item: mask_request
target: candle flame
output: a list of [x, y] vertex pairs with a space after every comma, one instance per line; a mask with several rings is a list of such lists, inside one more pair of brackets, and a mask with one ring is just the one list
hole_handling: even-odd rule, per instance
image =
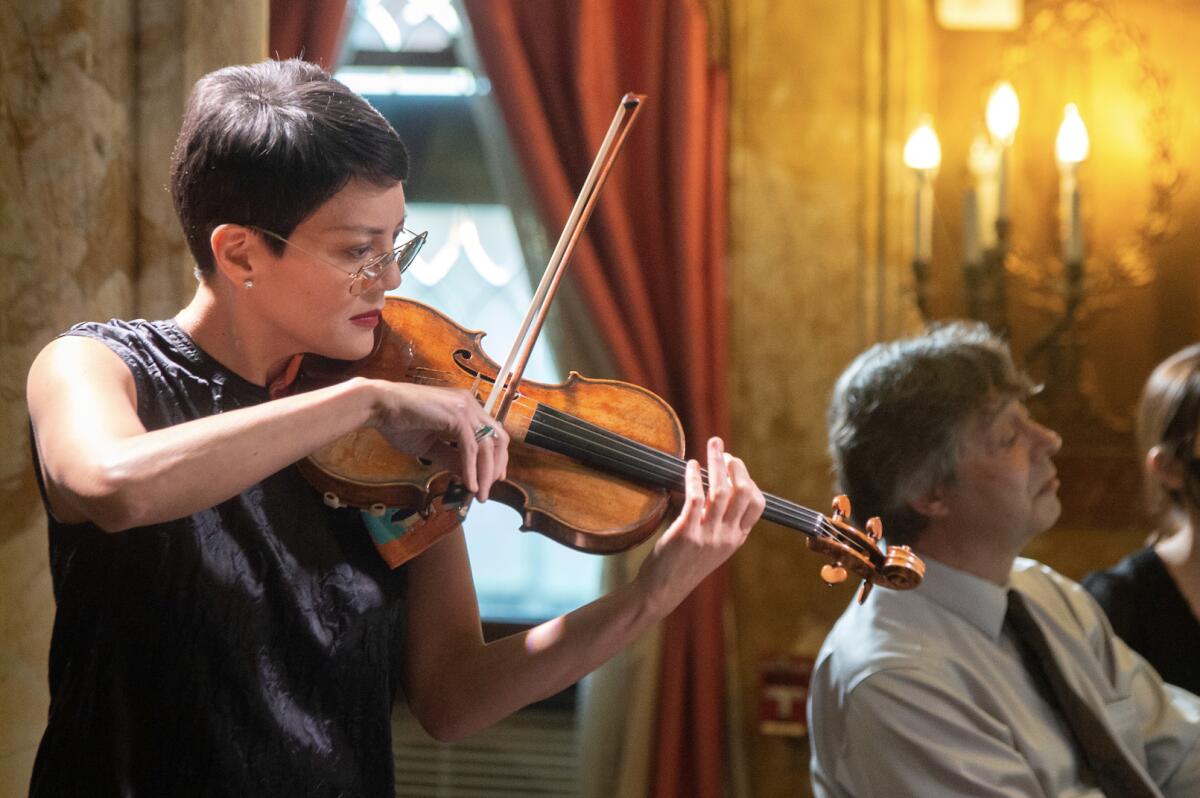
[[1058, 161], [1065, 164], [1078, 164], [1087, 158], [1089, 151], [1089, 136], [1075, 103], [1070, 103], [1065, 106], [1063, 120], [1059, 128], [1056, 140], [1056, 153]]
[[936, 134], [929, 122], [924, 122], [913, 131], [908, 138], [904, 148], [903, 155], [904, 163], [912, 169], [930, 171], [936, 170], [940, 166], [941, 156], [940, 143]]
[[988, 129], [994, 138], [1006, 144], [1011, 142], [1019, 123], [1020, 108], [1018, 99], [1012, 84], [1007, 81], [998, 83], [988, 101], [986, 112], [986, 121]]

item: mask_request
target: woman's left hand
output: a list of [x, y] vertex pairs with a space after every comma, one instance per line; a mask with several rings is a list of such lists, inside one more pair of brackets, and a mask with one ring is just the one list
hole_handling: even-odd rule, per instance
[[682, 601], [704, 578], [732, 555], [744, 542], [765, 508], [765, 499], [741, 460], [725, 452], [722, 439], [714, 437], [709, 440], [707, 448], [708, 486], [706, 493], [698, 463], [694, 460], [688, 461], [684, 504], [680, 514], [660, 538], [638, 574], [638, 580], [648, 592], [653, 605], [665, 613]]

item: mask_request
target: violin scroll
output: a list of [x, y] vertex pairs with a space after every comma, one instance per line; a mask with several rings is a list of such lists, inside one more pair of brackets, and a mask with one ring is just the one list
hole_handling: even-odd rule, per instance
[[843, 583], [851, 572], [864, 579], [858, 594], [858, 602], [863, 603], [875, 583], [897, 590], [910, 589], [920, 584], [925, 570], [923, 562], [906, 546], [892, 546], [881, 552], [879, 544], [883, 531], [881, 520], [877, 517], [868, 518], [864, 532], [850, 524], [851, 506], [848, 496], [840, 495], [834, 498], [832, 505], [832, 516], [825, 519], [825, 534], [808, 539], [809, 549], [831, 558], [833, 562], [822, 567], [820, 573], [821, 579], [831, 586]]
[[895, 546], [887, 548], [886, 559], [882, 572], [886, 585], [892, 589], [903, 590], [915, 588], [921, 583], [925, 570], [924, 562], [907, 546]]

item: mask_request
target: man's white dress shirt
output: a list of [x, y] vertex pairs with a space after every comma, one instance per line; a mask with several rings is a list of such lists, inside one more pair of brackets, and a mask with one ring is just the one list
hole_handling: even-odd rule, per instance
[[[923, 556], [927, 569], [923, 583], [914, 591], [873, 590], [865, 605], [850, 604], [825, 641], [813, 675], [809, 703], [813, 787], [817, 798], [931, 798], [969, 796], [973, 798], [1102, 798], [1099, 790], [1091, 785], [1068, 728], [1027, 671], [1005, 621], [1007, 589]], [[1114, 734], [1161, 792], [1170, 798], [1200, 798], [1200, 698], [1163, 682], [1153, 668], [1117, 638], [1094, 600], [1077, 584], [1034, 560], [1018, 559], [1007, 587], [1021, 591], [1072, 686], [1102, 712]]]

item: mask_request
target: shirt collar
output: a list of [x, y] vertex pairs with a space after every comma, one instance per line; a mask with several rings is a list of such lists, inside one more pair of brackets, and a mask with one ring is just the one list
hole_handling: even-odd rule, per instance
[[993, 640], [999, 639], [1007, 607], [1007, 590], [989, 581], [941, 563], [922, 553], [926, 569], [919, 591], [921, 595], [952, 613], [956, 614], [978, 628]]

